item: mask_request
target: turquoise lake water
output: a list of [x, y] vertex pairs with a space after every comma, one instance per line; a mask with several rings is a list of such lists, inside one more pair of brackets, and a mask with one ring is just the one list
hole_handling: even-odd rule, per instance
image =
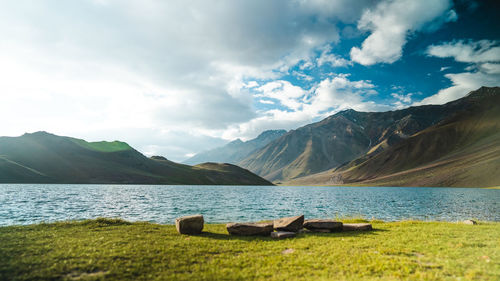
[[161, 186], [139, 185], [82, 185], [0, 184], [0, 225], [12, 225], [69, 220], [76, 220], [100, 217], [117, 217], [132, 221], [148, 221], [173, 225], [175, 217], [201, 213], [207, 222], [256, 221], [303, 214], [308, 218], [332, 218], [348, 216], [362, 216], [369, 219], [374, 218], [389, 221], [410, 219], [455, 221], [469, 219], [500, 221], [500, 190], [495, 190], [464, 188], [414, 188], [392, 187], [292, 187], [270, 186]]

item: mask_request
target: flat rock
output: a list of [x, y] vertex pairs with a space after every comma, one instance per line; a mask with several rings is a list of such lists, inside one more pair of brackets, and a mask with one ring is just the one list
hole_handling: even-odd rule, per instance
[[275, 230], [282, 231], [297, 232], [301, 229], [302, 229], [304, 222], [304, 215], [300, 215], [300, 216], [281, 218], [277, 220], [274, 220], [273, 224]]
[[343, 231], [368, 231], [372, 230], [372, 225], [369, 223], [344, 223], [343, 226]]
[[232, 235], [241, 235], [245, 236], [258, 235], [269, 235], [273, 230], [273, 223], [228, 223], [226, 226], [228, 233]]
[[175, 223], [177, 231], [181, 234], [199, 234], [202, 232], [204, 225], [204, 219], [202, 215], [194, 215], [190, 216], [186, 216], [178, 218], [176, 218]]
[[271, 232], [271, 237], [277, 239], [281, 239], [295, 237], [297, 234], [295, 232], [281, 231], [277, 231], [275, 232]]
[[306, 220], [303, 225], [303, 227], [312, 231], [319, 232], [327, 232], [342, 231], [342, 222], [334, 221], [335, 220], [321, 219], [309, 219], [311, 220]]
[[323, 233], [328, 233], [335, 232], [329, 229], [321, 229], [317, 228], [319, 229], [311, 229], [310, 232]]
[[469, 220], [471, 219], [463, 221], [464, 224], [471, 225], [475, 225], [478, 223], [474, 220]]

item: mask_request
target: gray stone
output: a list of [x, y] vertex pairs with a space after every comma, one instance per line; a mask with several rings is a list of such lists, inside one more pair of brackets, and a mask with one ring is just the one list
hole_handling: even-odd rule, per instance
[[343, 231], [368, 231], [372, 230], [372, 225], [368, 223], [344, 223], [343, 226]]
[[226, 226], [228, 233], [232, 235], [241, 235], [245, 236], [256, 235], [269, 235], [273, 230], [273, 223], [228, 223]]
[[202, 232], [204, 225], [204, 219], [202, 215], [194, 215], [190, 216], [186, 216], [178, 218], [175, 221], [176, 228], [179, 233], [182, 234], [199, 234]]
[[471, 225], [477, 225], [477, 222], [474, 220], [469, 220], [471, 219], [463, 221], [464, 224]]
[[277, 239], [281, 239], [295, 237], [296, 235], [296, 233], [294, 232], [280, 231], [276, 231], [278, 232], [271, 232], [271, 237]]
[[342, 222], [334, 221], [335, 220], [321, 219], [309, 219], [311, 220], [306, 220], [303, 225], [303, 227], [310, 230], [314, 232], [329, 232], [342, 231]]
[[299, 216], [282, 218], [274, 221], [273, 223], [274, 227], [275, 230], [284, 231], [297, 232], [301, 229], [302, 229], [304, 221], [304, 214]]

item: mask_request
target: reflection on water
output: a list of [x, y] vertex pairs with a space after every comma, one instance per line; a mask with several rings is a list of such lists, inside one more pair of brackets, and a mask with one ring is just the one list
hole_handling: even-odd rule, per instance
[[332, 218], [344, 216], [362, 215], [366, 218], [375, 218], [389, 221], [409, 219], [454, 221], [472, 218], [481, 220], [500, 221], [500, 190], [460, 188], [332, 187], [287, 187], [265, 186], [155, 186], [133, 185], [67, 185], [1, 184], [0, 189], [0, 225], [29, 224], [44, 221], [74, 220], [101, 217], [118, 217], [133, 221], [147, 221], [172, 224], [175, 218], [184, 215], [200, 213], [204, 215], [207, 222], [252, 221], [302, 214], [309, 218]]

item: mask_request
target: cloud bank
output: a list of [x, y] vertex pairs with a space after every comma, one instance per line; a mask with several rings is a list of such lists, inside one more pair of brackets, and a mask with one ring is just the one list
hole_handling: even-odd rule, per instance
[[436, 94], [426, 98], [414, 105], [431, 104], [442, 104], [462, 97], [469, 92], [477, 89], [482, 86], [498, 86], [500, 82], [500, 42], [491, 40], [481, 40], [477, 41], [467, 40], [457, 40], [459, 41], [448, 42], [437, 45], [432, 45], [427, 48], [427, 55], [440, 58], [452, 58], [458, 62], [470, 63], [465, 69], [470, 71], [458, 73], [450, 73], [443, 75], [452, 82], [452, 86], [441, 90]]
[[358, 29], [370, 32], [370, 34], [363, 42], [361, 48], [353, 47], [350, 52], [352, 61], [365, 65], [372, 65], [376, 63], [392, 63], [401, 58], [404, 46], [407, 41], [407, 37], [413, 32], [420, 31], [431, 28], [433, 29], [437, 28], [444, 22], [457, 20], [456, 14], [453, 10], [449, 10], [451, 6], [451, 1], [447, 0], [422, 0], [418, 1], [408, 0], [403, 0], [399, 1], [384, 1], [379, 3], [375, 9], [365, 11], [358, 23]]

